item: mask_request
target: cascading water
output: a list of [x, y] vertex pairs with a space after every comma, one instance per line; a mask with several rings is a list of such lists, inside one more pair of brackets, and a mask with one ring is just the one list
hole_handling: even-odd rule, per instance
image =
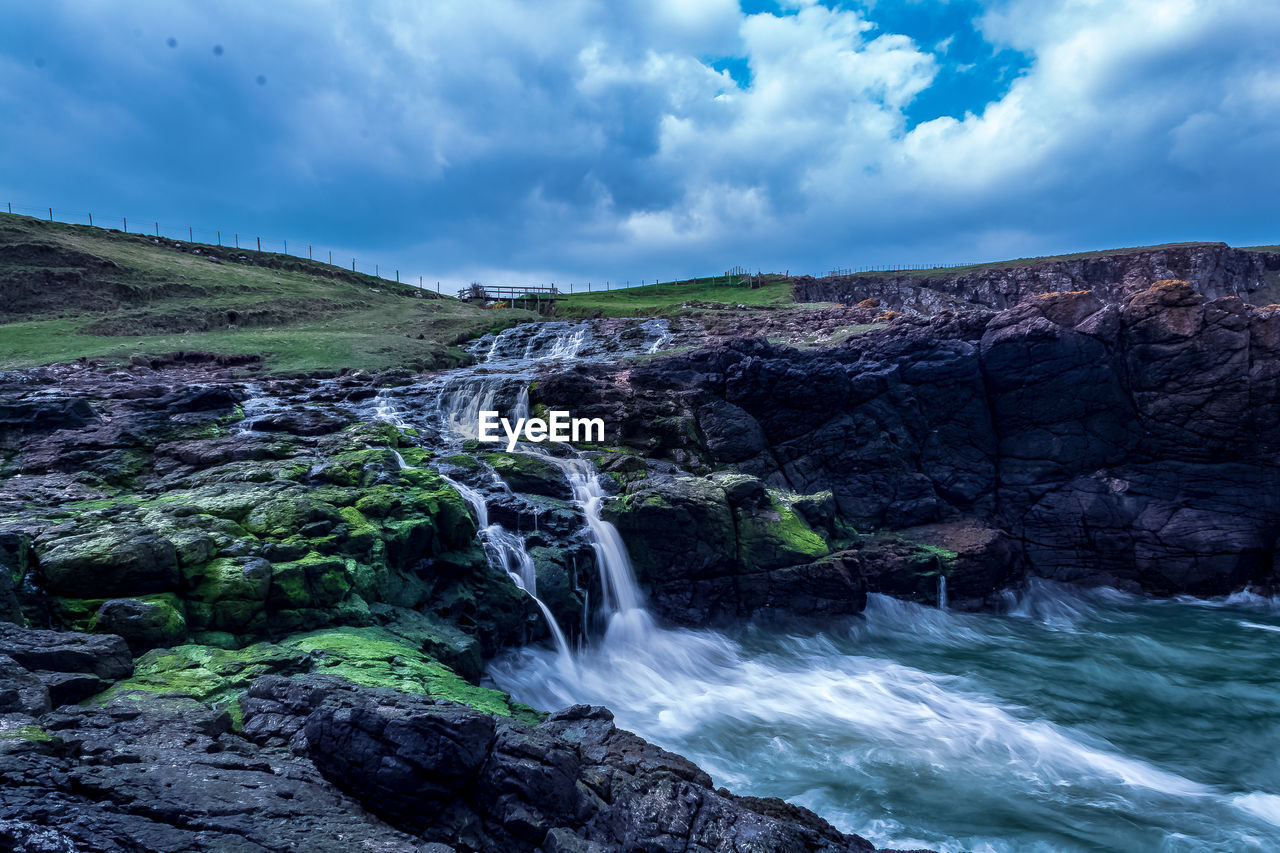
[[[470, 507], [476, 519], [477, 535], [491, 564], [504, 570], [516, 586], [528, 594], [545, 618], [557, 651], [557, 657], [562, 667], [572, 665], [572, 657], [567, 640], [549, 607], [537, 596], [535, 567], [523, 537], [489, 521], [488, 507], [484, 496], [479, 490], [444, 475], [445, 480], [459, 492]], [[460, 428], [458, 410], [471, 408], [472, 404], [455, 389], [451, 389], [447, 399], [437, 408], [446, 429], [456, 426]], [[410, 427], [409, 423], [388, 400], [385, 394], [380, 394], [375, 401], [374, 410], [376, 417], [403, 429]], [[517, 407], [523, 406], [527, 412], [528, 401], [527, 387], [517, 398]], [[400, 452], [395, 452], [396, 461], [402, 469], [409, 467]], [[485, 390], [482, 399], [491, 400], [496, 390], [492, 387]]]
[[1107, 591], [1079, 592], [1037, 583], [1019, 599], [1011, 615], [956, 613], [871, 595], [865, 619], [804, 634], [746, 626], [727, 632], [655, 629], [642, 645], [606, 641], [580, 654], [573, 673], [559, 673], [547, 651], [531, 647], [507, 652], [489, 667], [490, 678], [518, 699], [545, 709], [581, 702], [608, 705], [622, 725], [690, 758], [737, 793], [783, 797], [811, 808], [836, 825], [887, 847], [961, 851], [1266, 851], [1280, 849], [1280, 695], [1274, 681], [1280, 657], [1273, 635], [1280, 627], [1280, 605], [1269, 602], [1157, 602]]
[[[797, 632], [747, 625], [728, 631], [674, 630], [655, 625], [646, 612], [621, 538], [599, 513], [605, 496], [588, 460], [525, 445], [517, 452], [540, 455], [561, 467], [584, 517], [600, 568], [606, 631], [569, 660], [567, 650], [532, 646], [507, 651], [490, 665], [488, 678], [519, 700], [547, 710], [577, 703], [607, 704], [623, 726], [689, 757], [737, 793], [781, 797], [810, 807], [839, 827], [896, 849], [925, 846], [938, 851], [1201, 851], [1280, 850], [1280, 697], [1271, 674], [1280, 669], [1280, 604], [1255, 600], [1155, 602], [1106, 591], [1085, 593], [1034, 583], [1003, 616], [948, 611], [945, 577], [938, 576], [938, 609], [871, 595], [865, 619]], [[578, 329], [566, 326], [557, 331], [511, 330], [477, 345], [493, 374], [459, 373], [422, 392], [436, 407], [426, 421], [459, 442], [473, 407], [528, 412], [526, 361], [593, 346], [590, 334], [570, 343]], [[458, 483], [480, 520], [488, 522], [482, 492]], [[513, 579], [533, 576], [528, 563], [510, 562]], [[664, 345], [656, 333], [638, 351]]]

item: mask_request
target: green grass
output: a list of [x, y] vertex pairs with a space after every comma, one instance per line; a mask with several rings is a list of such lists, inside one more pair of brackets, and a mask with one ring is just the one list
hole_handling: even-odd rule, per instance
[[[1219, 245], [1214, 243], [1192, 242], [1163, 244], [1152, 246], [1132, 247], [1091, 251], [1067, 254], [1014, 259], [969, 265], [901, 270], [891, 270], [867, 271], [855, 273], [853, 277], [898, 277], [902, 276], [915, 277], [950, 276], [976, 272], [993, 269], [1006, 269], [1032, 266], [1063, 261], [1092, 259], [1164, 249]], [[1272, 247], [1248, 247], [1255, 250], [1266, 251]]]
[[[764, 275], [762, 286], [756, 288], [734, 283], [734, 279], [721, 276], [604, 291], [566, 295], [557, 301], [557, 315], [568, 318], [592, 317], [665, 316], [706, 307], [732, 308], [737, 305], [779, 307], [793, 304], [790, 279], [780, 275]], [[684, 307], [691, 303], [700, 303], [690, 308]]]
[[463, 356], [457, 342], [537, 315], [517, 309], [487, 310], [406, 285], [291, 256], [193, 244], [0, 213], [0, 369], [31, 366], [80, 358], [125, 359], [133, 355], [157, 356], [178, 351], [263, 355], [267, 372], [290, 373], [403, 366], [425, 370], [457, 363]]

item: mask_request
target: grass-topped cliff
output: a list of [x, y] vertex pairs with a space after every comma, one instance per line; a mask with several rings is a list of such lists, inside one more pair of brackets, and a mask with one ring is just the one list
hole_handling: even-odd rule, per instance
[[307, 372], [404, 366], [425, 369], [457, 363], [462, 357], [455, 342], [534, 315], [516, 310], [483, 310], [431, 292], [293, 256], [214, 246], [0, 214], [0, 368], [24, 367], [85, 357], [124, 360], [134, 355], [155, 356], [178, 351], [261, 355], [269, 372]]

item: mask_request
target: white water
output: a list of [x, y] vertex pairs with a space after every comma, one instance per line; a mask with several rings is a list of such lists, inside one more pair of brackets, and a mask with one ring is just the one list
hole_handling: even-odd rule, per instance
[[[554, 672], [541, 648], [515, 649], [490, 665], [492, 681], [522, 701], [547, 709], [580, 702], [608, 705], [622, 725], [689, 757], [736, 792], [783, 797], [809, 806], [840, 827], [892, 847], [926, 846], [946, 851], [1280, 850], [1280, 693], [1273, 688], [1280, 651], [1262, 632], [1232, 629], [1239, 617], [1231, 608], [1147, 601], [1111, 593], [1076, 593], [1039, 584], [1018, 601], [1021, 616], [953, 614], [872, 595], [865, 618], [814, 635], [744, 627], [732, 633], [654, 629], [642, 644], [608, 638], [581, 656], [573, 672]], [[1223, 631], [1239, 660], [1223, 665]], [[1263, 623], [1280, 628], [1275, 613]]]
[[[525, 446], [563, 469], [596, 549], [608, 621], [606, 633], [571, 658], [559, 636], [554, 650], [533, 645], [502, 654], [488, 669], [491, 680], [523, 702], [549, 709], [580, 702], [608, 705], [622, 725], [691, 758], [735, 792], [784, 798], [810, 807], [842, 829], [859, 833], [880, 845], [954, 851], [1267, 851], [1280, 849], [1280, 698], [1274, 673], [1280, 672], [1280, 608], [1266, 600], [1148, 602], [1111, 591], [1080, 593], [1039, 583], [1012, 601], [1007, 616], [954, 613], [872, 596], [865, 617], [814, 632], [745, 625], [728, 632], [663, 629], [647, 615], [620, 535], [599, 515], [604, 496], [589, 462]], [[527, 388], [515, 362], [504, 376], [459, 376], [430, 420], [463, 426], [475, 396], [527, 409]], [[532, 595], [537, 581], [516, 547], [501, 565]], [[534, 359], [586, 345], [553, 337], [533, 350]], [[487, 511], [480, 491], [458, 484], [486, 528]], [[529, 353], [529, 341], [512, 339], [503, 346]], [[496, 339], [485, 351], [503, 359]]]

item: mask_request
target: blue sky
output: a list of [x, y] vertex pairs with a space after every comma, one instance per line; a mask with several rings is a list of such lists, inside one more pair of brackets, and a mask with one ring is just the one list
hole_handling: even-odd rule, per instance
[[631, 281], [715, 273], [734, 266], [819, 274], [834, 267], [971, 261], [1181, 240], [1223, 240], [1239, 245], [1280, 242], [1280, 49], [1280, 3], [1228, 0], [871, 0], [835, 3], [747, 0], [372, 2], [0, 2], [0, 204], [129, 217], [132, 230], [158, 220], [174, 235], [187, 225], [316, 249], [445, 283]]

